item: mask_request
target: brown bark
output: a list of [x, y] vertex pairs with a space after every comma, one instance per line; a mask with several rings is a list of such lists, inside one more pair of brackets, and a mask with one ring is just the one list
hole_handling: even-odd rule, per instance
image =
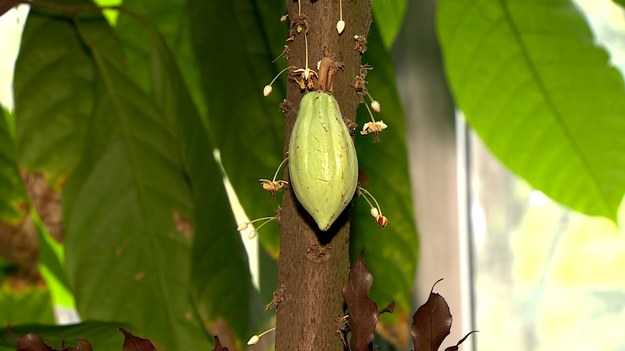
[[[343, 350], [343, 346], [339, 336], [337, 319], [343, 315], [343, 301], [340, 290], [349, 272], [349, 207], [327, 232], [320, 231], [312, 219], [298, 203], [291, 189], [286, 189], [280, 214], [281, 231], [279, 274], [279, 286], [275, 295], [277, 314], [276, 351], [310, 350], [323, 351]], [[307, 28], [309, 67], [316, 70], [318, 61], [325, 57], [330, 57], [344, 65], [342, 70], [334, 73], [329, 83], [339, 104], [343, 117], [354, 121], [359, 98], [352, 85], [354, 78], [358, 75], [361, 62], [361, 53], [357, 50], [354, 35], [367, 36], [371, 20], [371, 0], [342, 0], [343, 19], [346, 23], [344, 32], [339, 35], [336, 26], [339, 16], [339, 0], [301, 0], [301, 14], [306, 16], [304, 31], [295, 35], [289, 51], [289, 65], [305, 69], [305, 47], [304, 32]], [[304, 93], [297, 84], [289, 84], [287, 91], [285, 139], [285, 153], [287, 148], [301, 98]], [[292, 24], [303, 18], [298, 15], [298, 3], [292, 0], [289, 4], [289, 17]], [[287, 168], [284, 179], [289, 179]]]

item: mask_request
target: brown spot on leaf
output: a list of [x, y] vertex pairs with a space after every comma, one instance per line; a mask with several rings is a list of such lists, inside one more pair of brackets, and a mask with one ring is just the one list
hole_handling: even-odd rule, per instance
[[53, 237], [59, 242], [63, 242], [64, 238], [62, 218], [60, 193], [51, 187], [41, 173], [32, 173], [22, 170], [21, 175], [29, 197], [34, 205], [36, 210], [45, 226]]
[[176, 209], [172, 209], [172, 216], [175, 226], [177, 232], [182, 234], [185, 239], [190, 240], [192, 239], [193, 227], [191, 223], [188, 219], [183, 217]]
[[140, 271], [136, 273], [135, 274], [133, 277], [134, 280], [138, 282], [142, 280], [144, 278], [145, 274], [145, 272], [144, 271]]

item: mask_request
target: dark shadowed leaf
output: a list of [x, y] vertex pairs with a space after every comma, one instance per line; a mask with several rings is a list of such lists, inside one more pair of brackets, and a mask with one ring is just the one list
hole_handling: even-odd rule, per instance
[[222, 346], [218, 336], [215, 335], [214, 338], [215, 345], [213, 351], [228, 351], [230, 350], [226, 347]]
[[118, 329], [123, 333], [124, 337], [123, 347], [123, 351], [154, 351], [156, 350], [154, 346], [150, 340], [143, 338], [135, 336], [129, 332], [122, 328]]
[[378, 312], [376, 303], [369, 299], [368, 292], [372, 285], [373, 281], [373, 276], [368, 270], [364, 263], [364, 251], [351, 269], [350, 269], [348, 278], [342, 289], [342, 293], [347, 305], [349, 314], [348, 325], [351, 333], [350, 348], [353, 351], [367, 351], [369, 345], [373, 340], [375, 336], [375, 329], [378, 318]]
[[467, 0], [438, 1], [437, 28], [444, 57], [446, 73], [456, 101], [465, 114], [467, 120], [489, 148], [507, 167], [553, 199], [570, 208], [588, 215], [602, 216], [615, 220], [625, 189], [625, 119], [625, 86], [622, 75], [610, 64], [608, 52], [598, 46], [584, 17], [574, 3], [568, 0], [531, 1]]
[[459, 349], [459, 347], [469, 336], [478, 331], [471, 331], [458, 341], [456, 345], [450, 346], [445, 349], [445, 351], [458, 351]]
[[168, 47], [155, 28], [150, 26], [148, 40], [150, 47], [152, 66], [161, 68], [151, 73], [158, 105], [169, 116], [177, 116], [174, 122], [179, 130], [183, 158], [190, 180], [195, 211], [194, 215], [195, 233], [192, 255], [191, 280], [191, 294], [200, 318], [204, 326], [209, 330], [218, 321], [226, 321], [222, 325], [233, 330], [239, 339], [245, 339], [253, 328], [262, 310], [262, 306], [256, 297], [257, 293], [252, 284], [246, 255], [241, 238], [236, 231], [236, 226], [222, 181], [222, 174], [213, 157], [213, 145], [206, 127], [202, 121]]
[[[223, 166], [248, 216], [253, 219], [273, 215], [279, 203], [260, 187], [259, 178], [271, 178], [283, 158], [284, 115], [278, 110], [286, 91], [280, 80], [274, 83], [272, 95], [263, 98], [262, 90], [280, 70], [270, 62], [281, 53], [287, 35], [288, 25], [279, 21], [285, 10], [285, 2], [280, 0], [253, 1], [243, 0], [221, 1], [189, 0], [192, 37], [208, 110], [209, 127], [216, 147], [220, 150]], [[269, 225], [264, 227], [259, 239], [272, 256], [277, 259], [279, 226]], [[207, 21], [207, 14], [218, 14]]]
[[413, 339], [414, 351], [437, 351], [446, 336], [450, 334], [452, 319], [449, 307], [444, 298], [433, 290], [435, 283], [429, 296], [427, 301], [417, 310], [413, 316], [413, 322], [411, 330], [411, 334]]

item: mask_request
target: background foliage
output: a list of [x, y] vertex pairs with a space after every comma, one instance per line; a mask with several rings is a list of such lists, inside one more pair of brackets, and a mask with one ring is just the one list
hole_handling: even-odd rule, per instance
[[[284, 93], [285, 79], [277, 81], [272, 96], [263, 99], [260, 91], [285, 64], [271, 61], [282, 52], [289, 26], [278, 20], [285, 10], [283, 1], [228, 1], [172, 0], [127, 2], [105, 18], [90, 1], [32, 1], [15, 70], [15, 113], [2, 112], [0, 127], [0, 224], [3, 235], [38, 237], [41, 253], [37, 262], [48, 287], [19, 287], [11, 283], [19, 267], [1, 260], [3, 288], [0, 292], [0, 307], [32, 295], [22, 307], [20, 316], [33, 314], [31, 320], [9, 317], [3, 323], [50, 322], [52, 303], [76, 308], [85, 323], [66, 329], [30, 326], [31, 331], [67, 336], [107, 329], [89, 339], [99, 351], [120, 347], [110, 341], [122, 324], [166, 349], [203, 350], [212, 346], [211, 334], [217, 334], [230, 345], [240, 344], [269, 320], [263, 306], [275, 287], [261, 284], [260, 292], [252, 283], [247, 259], [212, 149], [219, 148], [224, 170], [251, 219], [274, 214], [279, 202], [262, 191], [257, 179], [270, 177], [283, 157], [283, 118], [278, 108]], [[607, 52], [596, 46], [583, 16], [568, 0], [500, 1], [442, 1], [438, 2], [438, 27], [448, 78], [457, 103], [492, 152], [512, 170], [557, 201], [583, 213], [615, 219], [625, 186], [624, 91], [622, 75], [609, 66]], [[362, 201], [356, 201], [352, 221], [353, 255], [367, 247], [367, 265], [376, 279], [369, 296], [381, 306], [396, 300], [395, 314], [384, 314], [384, 326], [407, 330], [418, 245], [410, 195], [404, 116], [394, 83], [394, 67], [388, 50], [404, 19], [406, 1], [374, 1], [374, 21], [363, 62], [375, 67], [367, 76], [369, 89], [382, 105], [382, 117], [390, 127], [382, 135], [383, 143], [374, 145], [371, 138], [355, 138], [365, 185], [378, 199], [392, 223], [383, 231], [378, 229]], [[262, 229], [260, 240], [267, 257], [278, 258], [278, 227], [270, 224]], [[275, 264], [270, 262], [262, 267], [266, 275], [275, 276]], [[12, 349], [4, 334], [0, 334], [0, 348]]]

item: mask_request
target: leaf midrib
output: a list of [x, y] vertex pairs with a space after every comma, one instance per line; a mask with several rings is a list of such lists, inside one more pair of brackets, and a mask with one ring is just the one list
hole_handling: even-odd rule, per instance
[[604, 206], [608, 213], [614, 214], [611, 208], [609, 198], [602, 187], [600, 182], [585, 154], [579, 144], [577, 143], [573, 134], [565, 122], [565, 120], [554, 101], [553, 101], [545, 84], [543, 81], [524, 41], [508, 6], [508, 0], [499, 0], [500, 5], [505, 18], [509, 25], [512, 32], [512, 36], [520, 49], [523, 60], [526, 64], [532, 77], [533, 77], [537, 87], [544, 99], [555, 120], [556, 124], [560, 126], [565, 138], [583, 165], [584, 170], [588, 175], [592, 183], [602, 197]]
[[[129, 127], [124, 119], [120, 99], [115, 90], [108, 74], [104, 60], [96, 45], [93, 45], [90, 39], [80, 28], [80, 22], [75, 20], [77, 30], [82, 40], [90, 50], [95, 62], [96, 67], [105, 84], [107, 92], [111, 98], [112, 105], [116, 113], [122, 133], [122, 139], [130, 159], [137, 160], [136, 152], [132, 146], [132, 138]], [[130, 167], [133, 180], [137, 187], [137, 194], [140, 210], [143, 218], [149, 218], [146, 202], [143, 194], [146, 192], [145, 185], [140, 176], [135, 162], [129, 162]], [[158, 267], [163, 267], [160, 255], [157, 254], [156, 234], [153, 227], [148, 225], [148, 246]], [[164, 304], [163, 310], [166, 315], [165, 321], [170, 325], [170, 330], [175, 330], [176, 326], [171, 309], [170, 304]], [[159, 269], [157, 274], [159, 287], [166, 301], [170, 300], [168, 296], [165, 279], [162, 273], [162, 269]], [[177, 348], [180, 344], [178, 338], [177, 333], [172, 333], [172, 337]]]

